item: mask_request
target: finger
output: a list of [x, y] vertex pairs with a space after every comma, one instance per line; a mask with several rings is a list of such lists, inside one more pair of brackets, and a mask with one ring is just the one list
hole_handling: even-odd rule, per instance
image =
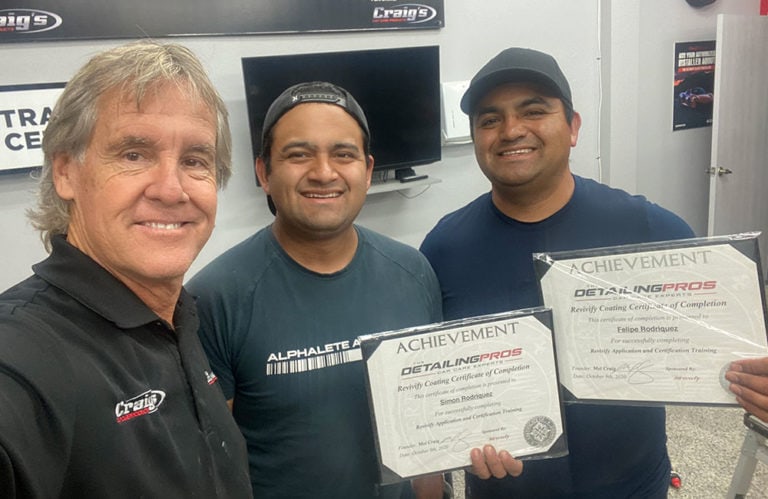
[[495, 448], [490, 445], [486, 445], [483, 449], [486, 464], [491, 474], [496, 478], [502, 478], [506, 476], [507, 472], [504, 465], [498, 455]]
[[[726, 379], [749, 393], [743, 394], [755, 403], [760, 404], [759, 396], [765, 398], [766, 407], [768, 407], [768, 376], [749, 374], [744, 372], [734, 371], [730, 371], [726, 373]], [[740, 392], [736, 395], [742, 395]]]
[[762, 357], [764, 358], [742, 359], [738, 360], [731, 363], [730, 370], [738, 372], [743, 372], [749, 374], [763, 376], [768, 376], [768, 357]]
[[737, 401], [743, 408], [763, 421], [768, 423], [768, 396], [763, 395], [738, 385], [731, 385], [731, 391], [737, 395]]
[[752, 414], [758, 418], [765, 423], [768, 423], [768, 411], [749, 402], [737, 396], [737, 402], [748, 412]]
[[491, 473], [486, 464], [484, 455], [482, 451], [477, 448], [473, 448], [470, 453], [471, 463], [470, 472], [475, 475], [482, 479], [487, 479], [491, 477]]
[[501, 451], [499, 454], [499, 458], [508, 474], [514, 477], [518, 476], [522, 473], [523, 469], [523, 462], [514, 458], [509, 452], [505, 451]]

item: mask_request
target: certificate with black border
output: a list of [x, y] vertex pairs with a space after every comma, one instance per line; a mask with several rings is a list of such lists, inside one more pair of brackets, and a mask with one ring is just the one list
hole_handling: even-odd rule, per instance
[[360, 337], [382, 483], [390, 483], [408, 478], [466, 467], [470, 464], [470, 449], [488, 444], [508, 451], [518, 458], [539, 458], [560, 456], [567, 452], [557, 371], [550, 309], [539, 308], [473, 318]]
[[756, 233], [743, 234], [565, 252], [534, 254], [534, 260], [544, 304], [553, 310], [560, 377], [567, 401], [624, 403], [736, 405], [724, 375], [731, 361], [743, 358], [768, 356], [764, 287]]

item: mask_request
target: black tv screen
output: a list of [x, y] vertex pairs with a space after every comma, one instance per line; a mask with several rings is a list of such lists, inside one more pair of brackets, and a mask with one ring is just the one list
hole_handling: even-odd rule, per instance
[[291, 85], [306, 81], [327, 81], [343, 87], [353, 95], [365, 112], [371, 133], [371, 152], [374, 157], [374, 170], [398, 170], [441, 160], [439, 65], [439, 47], [433, 46], [400, 48], [253, 57], [242, 58], [243, 75], [254, 159], [259, 155], [263, 120], [269, 106], [280, 93]]

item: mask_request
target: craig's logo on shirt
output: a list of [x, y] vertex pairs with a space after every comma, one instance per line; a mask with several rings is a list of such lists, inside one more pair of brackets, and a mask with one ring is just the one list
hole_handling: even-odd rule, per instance
[[158, 390], [149, 390], [141, 394], [125, 401], [118, 402], [115, 407], [115, 413], [118, 423], [123, 423], [137, 417], [142, 416], [156, 412], [165, 399], [166, 395], [164, 391]]

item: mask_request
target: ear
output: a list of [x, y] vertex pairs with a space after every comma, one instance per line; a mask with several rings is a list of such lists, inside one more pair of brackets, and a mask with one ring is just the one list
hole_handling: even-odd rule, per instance
[[258, 182], [266, 194], [269, 194], [269, 185], [268, 176], [266, 171], [266, 167], [265, 163], [261, 157], [258, 157], [255, 163], [255, 170]]
[[366, 174], [367, 185], [367, 189], [370, 188], [372, 177], [373, 170], [374, 166], [374, 159], [372, 155], [368, 155], [367, 159]]
[[571, 147], [575, 147], [578, 140], [578, 136], [581, 124], [581, 118], [579, 112], [574, 112], [573, 118], [570, 126], [571, 130], [570, 143], [571, 141]]
[[60, 198], [67, 201], [74, 199], [76, 190], [76, 184], [78, 181], [78, 175], [79, 162], [74, 160], [68, 153], [55, 153], [52, 162], [52, 178], [56, 191]]

